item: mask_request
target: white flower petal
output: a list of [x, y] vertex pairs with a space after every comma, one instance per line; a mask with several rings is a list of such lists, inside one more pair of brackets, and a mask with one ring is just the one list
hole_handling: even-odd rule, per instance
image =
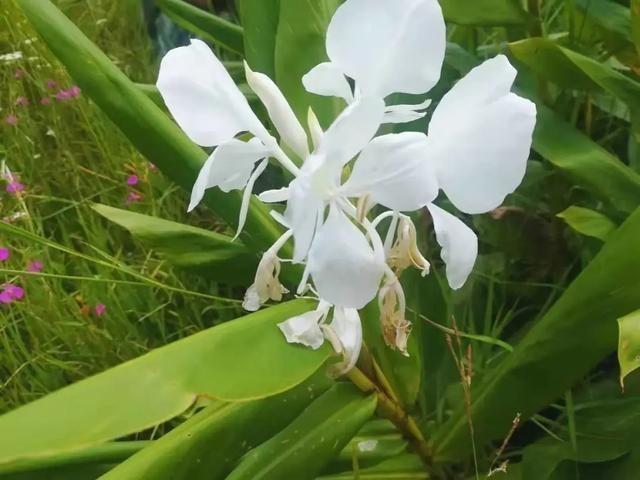
[[317, 350], [324, 342], [324, 336], [318, 322], [326, 312], [319, 310], [315, 310], [291, 318], [277, 325], [284, 335], [288, 343], [298, 343]]
[[431, 103], [430, 99], [420, 104], [410, 105], [404, 104], [387, 106], [384, 118], [383, 123], [405, 123], [414, 121], [422, 118], [426, 115], [426, 111], [422, 111], [427, 109]]
[[263, 203], [275, 203], [287, 201], [289, 198], [289, 187], [283, 187], [283, 188], [264, 191], [257, 196]]
[[373, 201], [393, 210], [408, 211], [419, 209], [436, 198], [438, 189], [435, 173], [427, 155], [427, 138], [424, 134], [416, 132], [406, 132], [398, 134], [390, 134], [377, 137], [366, 146], [354, 164], [351, 176], [341, 189], [348, 196], [370, 194]]
[[330, 162], [338, 170], [352, 159], [366, 146], [376, 133], [381, 124], [384, 114], [385, 105], [381, 99], [373, 98], [361, 98], [350, 105], [341, 113], [324, 134], [316, 151]]
[[257, 179], [265, 170], [268, 164], [268, 159], [264, 159], [251, 174], [246, 184], [243, 194], [237, 230], [233, 240], [235, 240], [241, 233], [246, 221], [247, 216], [254, 185]]
[[364, 94], [384, 97], [395, 92], [419, 94], [429, 91], [439, 79], [446, 46], [445, 23], [437, 0], [347, 0], [334, 14], [327, 32], [327, 53], [332, 62], [343, 72], [356, 81], [356, 85]]
[[473, 268], [477, 256], [478, 248], [477, 237], [474, 232], [455, 216], [433, 204], [426, 205], [432, 217], [437, 241], [441, 247], [441, 257], [446, 265], [446, 273], [449, 284], [453, 289], [459, 289], [464, 285]]
[[362, 308], [375, 297], [384, 270], [384, 266], [375, 254], [364, 235], [345, 215], [338, 207], [332, 205], [328, 218], [316, 234], [309, 252], [308, 261], [310, 272], [317, 290], [320, 297], [337, 306], [352, 308]]
[[307, 118], [307, 122], [311, 136], [314, 148], [318, 147], [322, 139], [324, 132], [315, 113], [311, 107], [309, 107], [308, 112]]
[[248, 142], [232, 139], [218, 146], [207, 160], [200, 171], [192, 190], [188, 212], [197, 206], [204, 196], [206, 189], [217, 186], [225, 192], [237, 189], [242, 189], [247, 183], [256, 162], [268, 155], [267, 149], [258, 138], [254, 138]]
[[289, 189], [289, 197], [284, 216], [293, 233], [294, 241], [294, 246], [293, 263], [299, 263], [306, 257], [312, 242], [319, 216], [323, 208], [323, 201], [315, 195], [309, 184], [309, 179], [303, 175], [291, 182]]
[[434, 112], [429, 128], [430, 157], [438, 166], [438, 177], [441, 187], [457, 208], [467, 213], [483, 213], [498, 207], [509, 193], [513, 192], [521, 182], [524, 175], [536, 119], [536, 109], [533, 103], [510, 92], [516, 72], [504, 56], [500, 55], [475, 68], [455, 85], [444, 97]]
[[265, 106], [274, 125], [281, 137], [282, 141], [286, 144], [302, 159], [306, 158], [309, 154], [308, 141], [307, 136], [302, 126], [282, 93], [275, 83], [267, 76], [261, 73], [253, 72], [245, 61], [245, 70], [247, 82], [250, 87], [260, 99]]
[[342, 98], [348, 103], [353, 102], [353, 92], [345, 76], [340, 69], [330, 62], [326, 62], [318, 65], [313, 68], [302, 77], [302, 82], [308, 92], [325, 96], [333, 96]]
[[343, 361], [335, 366], [339, 374], [346, 373], [354, 367], [358, 359], [362, 344], [362, 327], [360, 318], [356, 309], [336, 307], [334, 310], [334, 315], [329, 327], [336, 335], [340, 341], [342, 347]]
[[216, 146], [229, 140], [240, 132], [249, 131], [261, 138], [268, 134], [251, 109], [246, 99], [237, 87], [224, 67], [211, 50], [203, 41], [193, 39], [190, 46], [176, 48], [168, 52], [161, 62], [157, 86], [168, 108], [179, 125], [194, 142], [203, 146]]

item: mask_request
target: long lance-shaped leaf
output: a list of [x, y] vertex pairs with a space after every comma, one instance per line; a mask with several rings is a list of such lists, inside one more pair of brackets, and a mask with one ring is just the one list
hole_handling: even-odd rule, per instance
[[62, 452], [97, 444], [148, 428], [174, 417], [184, 411], [200, 397], [231, 401], [257, 399], [277, 394], [298, 385], [318, 370], [331, 354], [328, 345], [316, 351], [288, 344], [276, 326], [279, 322], [313, 308], [313, 302], [298, 300], [273, 307], [209, 329], [150, 352], [143, 356], [67, 387], [0, 417], [0, 465], [22, 459], [48, 455], [52, 449]]
[[187, 225], [129, 211], [98, 204], [93, 206], [94, 210], [104, 217], [128, 230], [132, 235], [141, 240], [164, 257], [169, 262], [177, 266], [191, 270], [204, 276], [230, 284], [247, 285], [253, 278], [258, 257], [250, 251], [240, 242], [232, 241], [230, 237]]
[[289, 101], [300, 121], [306, 125], [308, 108], [311, 106], [324, 127], [328, 127], [338, 113], [339, 102], [332, 98], [309, 94], [304, 88], [301, 79], [310, 69], [327, 60], [325, 45], [326, 30], [335, 10], [339, 4], [339, 0], [280, 0], [280, 13], [275, 48], [275, 64], [276, 82]]
[[[110, 61], [108, 57], [102, 52], [66, 17], [48, 0], [16, 0], [37, 31], [83, 90], [121, 130], [138, 150], [161, 169], [167, 176], [185, 189], [190, 190], [206, 157], [206, 153], [190, 141], [176, 125]], [[258, 200], [253, 198], [242, 238], [247, 246], [255, 251], [265, 251], [281, 233], [281, 229], [269, 215], [268, 211]], [[232, 226], [237, 223], [241, 199], [239, 194], [226, 194], [217, 189], [209, 189], [205, 202], [214, 212]]]
[[276, 36], [278, 28], [280, 9], [280, 0], [237, 0], [240, 16], [244, 31], [244, 47], [246, 59], [253, 70], [266, 74], [272, 79], [276, 79], [275, 60]]
[[510, 25], [522, 25], [527, 23], [532, 20], [530, 16], [523, 8], [521, 4], [518, 0], [474, 0], [472, 3], [467, 0], [441, 0], [440, 3], [442, 7], [445, 18], [451, 22], [464, 25], [487, 26]]
[[176, 23], [183, 28], [195, 34], [202, 39], [223, 47], [231, 51], [242, 55], [244, 52], [243, 28], [225, 19], [207, 12], [182, 0], [157, 0], [156, 3], [160, 9]]
[[[617, 343], [617, 318], [640, 308], [640, 209], [637, 209], [610, 238], [596, 257], [572, 283], [562, 296], [542, 318], [538, 320], [506, 359], [495, 367], [483, 373], [484, 381], [473, 390], [470, 414], [473, 418], [476, 444], [481, 444], [504, 435], [508, 432], [516, 415], [520, 412], [525, 419], [557, 398], [607, 355], [615, 351]], [[453, 411], [448, 422], [442, 425], [431, 439], [437, 460], [460, 459], [469, 453], [471, 445], [465, 408], [461, 407]]]
[[283, 394], [257, 401], [226, 404], [221, 407], [207, 408], [140, 452], [133, 456], [100, 479], [105, 480], [164, 480], [168, 478], [175, 480], [220, 480], [226, 478], [240, 457], [284, 428], [316, 397], [328, 388], [331, 382], [326, 375], [321, 374]]
[[374, 413], [376, 405], [376, 395], [365, 396], [351, 384], [343, 383], [336, 385], [307, 407], [299, 417], [278, 434], [258, 447], [250, 451], [227, 478], [227, 480], [249, 480], [280, 479], [313, 480], [326, 464], [331, 461]]

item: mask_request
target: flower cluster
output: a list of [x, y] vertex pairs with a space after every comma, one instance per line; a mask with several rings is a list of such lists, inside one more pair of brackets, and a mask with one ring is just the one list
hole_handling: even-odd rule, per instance
[[[290, 237], [294, 241], [293, 262], [304, 264], [304, 272], [296, 293], [314, 292], [320, 300], [317, 309], [279, 324], [287, 340], [318, 349], [326, 338], [344, 358], [340, 371], [351, 369], [357, 359], [363, 336], [358, 310], [378, 297], [383, 333], [388, 344], [406, 354], [410, 324], [405, 315], [405, 296], [397, 275], [412, 266], [427, 274], [430, 265], [417, 248], [415, 226], [405, 213], [426, 208], [431, 217], [451, 288], [461, 288], [471, 272], [477, 255], [477, 236], [461, 220], [433, 203], [441, 190], [458, 210], [468, 214], [484, 213], [498, 207], [523, 179], [536, 117], [535, 104], [510, 92], [517, 72], [502, 54], [475, 67], [444, 96], [433, 111], [427, 131], [377, 135], [382, 124], [414, 121], [424, 117], [430, 101], [412, 105], [392, 105], [385, 101], [393, 93], [424, 95], [439, 81], [446, 46], [445, 23], [437, 0], [347, 0], [337, 9], [327, 31], [326, 48], [329, 61], [316, 66], [301, 79], [309, 93], [342, 98], [347, 106], [325, 131], [310, 108], [305, 130], [272, 79], [245, 66], [247, 83], [263, 103], [280, 138], [279, 143], [260, 122], [226, 70], [207, 45], [198, 40], [169, 52], [162, 61], [157, 86], [176, 121], [195, 144], [215, 148], [194, 182], [189, 211], [201, 201], [207, 188], [217, 187], [225, 192], [244, 189], [238, 232], [242, 230], [254, 184], [272, 158], [293, 177], [286, 187], [261, 193], [258, 198], [265, 203], [286, 203], [283, 215], [272, 213], [287, 231], [262, 257], [253, 285], [248, 289], [244, 306], [253, 311], [269, 300], [279, 301], [287, 291], [279, 282], [280, 250]], [[375, 204], [389, 210], [370, 220], [369, 216]], [[385, 220], [390, 222], [383, 240], [379, 232]]]

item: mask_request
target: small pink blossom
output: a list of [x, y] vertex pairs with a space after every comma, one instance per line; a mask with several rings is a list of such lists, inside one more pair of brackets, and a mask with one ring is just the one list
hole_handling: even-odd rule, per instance
[[59, 102], [65, 101], [70, 99], [68, 92], [65, 90], [59, 90], [55, 95], [55, 99]]
[[75, 98], [79, 96], [81, 92], [81, 89], [76, 84], [66, 91], [68, 92], [69, 98]]
[[40, 261], [38, 260], [34, 260], [29, 263], [27, 267], [27, 271], [31, 273], [38, 273], [42, 271], [44, 267], [44, 264]]
[[106, 307], [104, 304], [100, 303], [94, 307], [94, 311], [96, 315], [96, 316], [101, 317], [106, 311]]
[[57, 87], [57, 83], [56, 81], [52, 79], [48, 79], [45, 83], [46, 87], [50, 89], [54, 89]]
[[15, 125], [18, 123], [18, 119], [16, 115], [12, 114], [10, 114], [5, 117], [5, 123], [7, 123], [9, 125]]
[[142, 195], [136, 192], [132, 191], [130, 191], [127, 196], [125, 203], [129, 204], [141, 201], [144, 197]]
[[29, 101], [26, 97], [22, 96], [21, 96], [17, 98], [16, 97], [15, 104], [17, 106], [25, 106], [29, 105]]
[[128, 177], [126, 181], [126, 184], [132, 186], [137, 185], [139, 180], [137, 175], [132, 175]]
[[11, 194], [17, 194], [25, 190], [25, 185], [16, 180], [11, 180], [8, 184], [6, 188], [6, 191]]
[[0, 303], [5, 304], [10, 304], [17, 300], [22, 300], [24, 297], [24, 289], [17, 285], [9, 284], [3, 285], [3, 289], [0, 293]]
[[10, 256], [10, 251], [8, 248], [4, 247], [0, 247], [0, 261], [4, 261], [3, 262], [8, 260]]
[[51, 101], [50, 97], [43, 97], [40, 101], [41, 104], [44, 105], [48, 105], [52, 102]]

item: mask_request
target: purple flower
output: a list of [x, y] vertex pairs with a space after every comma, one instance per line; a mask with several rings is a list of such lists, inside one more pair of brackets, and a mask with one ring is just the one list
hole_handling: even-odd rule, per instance
[[25, 106], [29, 105], [29, 101], [26, 97], [22, 96], [16, 98], [15, 103], [16, 106]]
[[12, 114], [10, 114], [5, 117], [5, 123], [7, 123], [9, 125], [15, 125], [18, 123], [18, 119], [16, 115]]
[[23, 288], [17, 285], [11, 284], [5, 284], [2, 291], [0, 293], [0, 303], [5, 304], [10, 304], [18, 300], [23, 300], [25, 293]]
[[29, 263], [27, 267], [27, 271], [31, 273], [37, 273], [42, 271], [44, 267], [44, 265], [41, 261], [37, 260], [34, 260]]
[[100, 303], [94, 307], [94, 311], [97, 317], [98, 316], [99, 317], [103, 315], [106, 311], [106, 307], [104, 304]]
[[47, 79], [49, 80], [46, 80], [45, 84], [47, 88], [52, 89], [56, 88], [57, 84], [57, 82], [56, 81], [52, 79]]
[[128, 177], [126, 181], [126, 184], [132, 186], [137, 185], [139, 180], [137, 175], [132, 175]]
[[0, 247], [0, 261], [4, 261], [3, 262], [9, 259], [10, 255], [10, 251], [8, 248], [4, 247]]
[[144, 197], [142, 195], [136, 192], [132, 191], [130, 191], [127, 196], [125, 203], [129, 204], [141, 201]]
[[76, 84], [66, 91], [68, 92], [69, 98], [75, 98], [79, 96], [81, 92], [81, 89]]
[[68, 100], [70, 98], [68, 92], [65, 90], [59, 90], [55, 95], [55, 99], [60, 102]]
[[52, 102], [51, 101], [50, 97], [43, 97], [40, 101], [41, 104], [44, 105], [48, 105]]
[[11, 194], [17, 194], [23, 191], [24, 191], [25, 185], [16, 180], [11, 180], [8, 184], [6, 188], [6, 191]]

